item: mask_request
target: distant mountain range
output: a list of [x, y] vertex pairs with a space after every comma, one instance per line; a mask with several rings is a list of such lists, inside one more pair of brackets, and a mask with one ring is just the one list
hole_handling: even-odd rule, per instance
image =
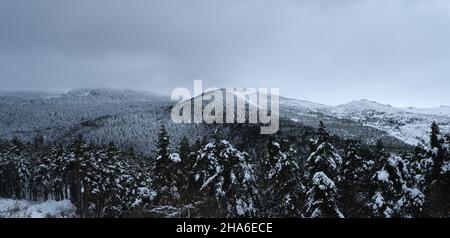
[[411, 108], [397, 108], [372, 101], [366, 100], [353, 101], [346, 104], [335, 106], [330, 106], [298, 100], [287, 99], [281, 102], [285, 107], [290, 109], [291, 113], [290, 116], [292, 120], [301, 121], [305, 115], [312, 115], [318, 117], [326, 117], [347, 120], [366, 126], [372, 127], [388, 133], [392, 136], [397, 138], [408, 144], [413, 145], [419, 144], [428, 145], [430, 126], [433, 121], [438, 123], [444, 132], [450, 132], [450, 107], [446, 106], [442, 106], [438, 108], [423, 109]]
[[[160, 126], [164, 124], [169, 128], [176, 142], [182, 135], [187, 135], [191, 138], [200, 137], [212, 132], [211, 126], [203, 124], [173, 124], [170, 119], [170, 111], [175, 102], [165, 95], [140, 91], [104, 89], [83, 89], [62, 93], [26, 92], [0, 92], [0, 138], [9, 139], [16, 137], [31, 141], [38, 135], [44, 135], [49, 141], [64, 142], [80, 134], [89, 140], [98, 143], [108, 143], [112, 140], [123, 147], [133, 147], [144, 153], [148, 153], [154, 149], [154, 141]], [[381, 139], [388, 144], [401, 147], [419, 143], [427, 145], [430, 124], [435, 121], [439, 124], [444, 132], [450, 132], [450, 107], [446, 106], [429, 109], [405, 108], [397, 108], [366, 100], [355, 101], [337, 106], [330, 106], [317, 103], [280, 97], [281, 130], [288, 130], [282, 125], [289, 125], [290, 130], [294, 127], [316, 127], [319, 120], [323, 120], [331, 132], [343, 138], [357, 139], [369, 144], [374, 144], [377, 139]]]

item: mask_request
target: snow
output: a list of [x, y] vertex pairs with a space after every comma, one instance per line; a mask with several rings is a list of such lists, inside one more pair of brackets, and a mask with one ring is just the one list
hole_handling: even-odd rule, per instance
[[441, 168], [442, 172], [442, 173], [446, 173], [450, 172], [450, 163], [449, 161], [445, 161], [442, 166]]
[[[308, 161], [312, 160], [314, 157], [314, 163], [322, 163], [319, 161], [327, 161], [327, 162], [332, 169], [337, 169], [338, 165], [342, 164], [342, 159], [340, 155], [335, 152], [335, 148], [329, 143], [328, 142], [324, 142], [318, 146], [315, 152], [311, 154], [309, 158], [306, 160]], [[326, 156], [325, 158], [320, 155], [322, 155]]]
[[324, 116], [338, 120], [350, 120], [364, 126], [371, 127], [387, 133], [391, 136], [403, 141], [408, 144], [413, 145], [421, 144], [428, 145], [430, 128], [431, 123], [435, 121], [440, 125], [442, 133], [450, 133], [450, 106], [443, 106], [433, 109], [397, 108], [387, 104], [383, 104], [364, 99], [336, 106], [329, 106], [297, 100], [283, 98], [281, 102], [285, 113], [295, 113], [290, 115], [291, 121], [298, 122], [306, 122], [311, 119], [304, 120], [303, 116], [323, 117]]
[[174, 162], [176, 163], [181, 162], [181, 159], [178, 153], [174, 153], [170, 154], [170, 159]]
[[319, 189], [323, 190], [327, 190], [329, 189], [334, 190], [335, 188], [335, 184], [325, 173], [321, 172], [317, 172], [313, 177], [313, 184], [319, 187]]
[[418, 114], [440, 115], [445, 116], [450, 116], [450, 106], [448, 106], [442, 105], [442, 106], [434, 108], [423, 108], [423, 109], [411, 107], [404, 108], [404, 110], [410, 112]]
[[389, 174], [384, 170], [382, 170], [378, 172], [377, 175], [377, 179], [380, 181], [389, 182]]
[[381, 193], [378, 192], [375, 196], [374, 202], [375, 201], [376, 208], [381, 208], [384, 204], [384, 199]]
[[50, 217], [57, 218], [76, 217], [76, 207], [68, 200], [57, 201], [51, 200], [44, 202], [34, 202], [26, 200], [22, 200], [6, 199], [0, 198], [0, 218], [45, 218]]
[[423, 194], [419, 189], [415, 188], [408, 188], [407, 190], [411, 195], [413, 197], [423, 196]]
[[346, 104], [340, 105], [336, 107], [342, 109], [347, 110], [351, 108], [357, 110], [363, 109], [367, 110], [371, 110], [390, 111], [401, 111], [401, 109], [398, 109], [391, 106], [387, 104], [383, 104], [373, 101], [365, 99], [361, 99], [363, 100], [352, 101]]
[[[3, 106], [0, 110], [0, 124], [7, 125], [0, 128], [0, 135], [4, 138], [20, 137], [26, 141], [33, 141], [38, 132], [46, 134], [46, 140], [54, 142], [70, 131], [70, 128], [82, 126], [80, 130], [87, 126], [91, 128], [82, 134], [89, 142], [100, 144], [115, 142], [120, 148], [133, 144], [137, 152], [141, 153], [150, 154], [155, 150], [153, 140], [157, 135], [160, 123], [159, 119], [164, 113], [163, 109], [174, 104], [170, 98], [155, 94], [136, 91], [97, 89], [83, 89], [64, 93], [52, 94], [44, 93], [36, 94], [31, 92], [23, 93], [14, 92], [6, 94], [0, 94], [0, 102]], [[432, 121], [436, 121], [441, 127], [442, 133], [450, 132], [450, 106], [443, 106], [432, 110], [428, 109], [396, 108], [366, 100], [356, 101], [338, 106], [331, 106], [299, 100], [280, 98], [280, 108], [284, 116], [288, 116], [294, 121], [309, 124], [308, 120], [318, 122], [302, 116], [311, 116], [324, 117], [330, 120], [350, 119], [355, 127], [368, 126], [387, 133], [412, 145], [419, 143], [425, 145], [429, 139], [429, 127]], [[181, 129], [177, 129], [178, 134], [197, 136], [203, 136], [195, 125], [186, 125]], [[337, 131], [338, 135], [353, 136]], [[174, 126], [167, 122], [167, 130]], [[8, 96], [10, 94], [16, 95], [14, 97]]]
[[206, 180], [205, 182], [200, 189], [200, 191], [204, 190], [218, 175], [217, 173], [215, 174]]
[[377, 129], [386, 132], [392, 136], [403, 141], [408, 144], [413, 145], [421, 144], [426, 146], [429, 139], [430, 124], [435, 121], [440, 125], [441, 129], [444, 133], [450, 132], [450, 114], [440, 113], [418, 113], [417, 110], [408, 110], [394, 107], [367, 100], [362, 100], [360, 101], [354, 101], [347, 104], [341, 105], [330, 109], [331, 114], [341, 119], [349, 119]]
[[280, 104], [283, 106], [287, 107], [291, 107], [299, 109], [308, 110], [308, 111], [317, 112], [317, 111], [327, 109], [331, 107], [331, 106], [326, 105], [302, 100], [290, 99], [281, 97]]
[[240, 199], [239, 198], [236, 202], [236, 211], [239, 216], [241, 216], [245, 215], [246, 212], [245, 211], [244, 205], [245, 205], [243, 201]]

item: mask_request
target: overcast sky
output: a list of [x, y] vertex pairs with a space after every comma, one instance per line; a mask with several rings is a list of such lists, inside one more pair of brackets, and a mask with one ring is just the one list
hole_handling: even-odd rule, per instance
[[170, 93], [173, 88], [182, 86], [192, 88], [194, 79], [203, 79], [206, 87], [278, 87], [284, 96], [334, 105], [365, 98], [398, 106], [432, 107], [450, 103], [450, 0], [342, 0], [338, 1], [228, 0], [120, 0], [0, 0], [0, 90], [62, 90], [91, 87], [126, 88]]

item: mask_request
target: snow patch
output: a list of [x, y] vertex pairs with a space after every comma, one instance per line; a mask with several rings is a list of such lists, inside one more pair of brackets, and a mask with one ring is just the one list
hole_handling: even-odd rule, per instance
[[26, 200], [22, 200], [6, 199], [0, 198], [0, 218], [65, 218], [76, 217], [76, 207], [72, 204], [70, 200], [66, 200], [58, 201], [51, 200], [44, 202], [35, 202]]

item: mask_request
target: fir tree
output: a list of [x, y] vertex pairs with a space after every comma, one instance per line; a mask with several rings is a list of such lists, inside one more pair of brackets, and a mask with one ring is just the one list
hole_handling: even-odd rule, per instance
[[391, 156], [385, 163], [381, 170], [378, 171], [373, 177], [373, 182], [377, 187], [368, 205], [372, 210], [372, 217], [380, 217], [384, 218], [399, 217], [413, 217], [418, 215], [423, 206], [424, 195], [416, 188], [410, 188], [408, 184], [409, 172], [405, 162], [401, 157], [395, 156]]
[[431, 126], [430, 139], [430, 144], [432, 149], [436, 148], [440, 148], [442, 144], [442, 137], [440, 131], [440, 129], [437, 123], [435, 122], [433, 122]]
[[258, 199], [258, 192], [256, 188], [253, 168], [249, 161], [249, 155], [234, 148], [230, 143], [223, 139], [220, 133], [215, 132], [214, 138], [214, 142], [208, 144], [199, 152], [196, 163], [194, 167], [194, 180], [201, 195], [203, 206], [203, 216], [220, 217], [251, 217], [256, 215], [256, 210]]
[[153, 171], [154, 173], [154, 185], [157, 193], [156, 202], [161, 205], [172, 205], [179, 201], [180, 197], [178, 186], [177, 182], [179, 181], [178, 163], [182, 161], [181, 160], [178, 154], [170, 154], [170, 149], [169, 147], [170, 143], [169, 136], [164, 126], [162, 126], [160, 132], [158, 136], [157, 147], [157, 157], [154, 163]]
[[264, 191], [264, 203], [266, 216], [273, 217], [296, 217], [300, 216], [300, 210], [302, 206], [304, 188], [301, 182], [300, 168], [295, 156], [296, 152], [288, 142], [287, 140], [282, 140], [278, 142], [271, 136], [268, 143], [267, 153], [263, 159], [263, 167], [262, 176]]
[[319, 126], [318, 135], [318, 140], [313, 141], [312, 145], [315, 150], [306, 161], [305, 170], [305, 181], [307, 188], [307, 197], [305, 205], [304, 215], [308, 217], [344, 217], [337, 206], [337, 190], [335, 181], [339, 182], [339, 170], [342, 163], [342, 159], [333, 146], [329, 142], [329, 135], [322, 121]]
[[450, 192], [449, 186], [450, 182], [450, 172], [448, 168], [450, 163], [450, 158], [448, 148], [448, 144], [446, 144], [444, 139], [440, 132], [439, 126], [435, 122], [431, 125], [430, 142], [431, 149], [428, 154], [432, 162], [431, 168], [432, 167], [431, 171], [426, 179], [427, 186], [426, 187], [426, 196], [424, 216], [431, 217], [447, 217], [450, 211], [450, 199], [448, 195]]
[[366, 201], [366, 196], [369, 185], [369, 175], [372, 164], [368, 158], [364, 158], [360, 155], [362, 150], [361, 145], [355, 141], [347, 141], [347, 146], [345, 147], [343, 159], [343, 164], [341, 172], [342, 181], [340, 183], [340, 190], [341, 192], [339, 200], [346, 217], [357, 217], [361, 216], [363, 211], [361, 209]]
[[309, 186], [309, 189], [307, 193], [306, 211], [305, 214], [307, 217], [314, 218], [344, 218], [343, 214], [341, 213], [336, 204], [337, 189], [334, 182], [323, 172], [315, 173]]
[[[190, 145], [188, 137], [183, 137], [180, 143], [178, 151], [179, 155], [181, 159], [181, 163], [179, 165], [181, 173], [179, 177], [178, 183], [180, 186], [180, 191], [182, 199], [188, 203], [193, 201], [195, 191], [193, 187], [194, 185], [193, 176], [193, 172], [192, 172], [196, 157], [193, 155]], [[200, 145], [199, 146], [200, 149]]]

